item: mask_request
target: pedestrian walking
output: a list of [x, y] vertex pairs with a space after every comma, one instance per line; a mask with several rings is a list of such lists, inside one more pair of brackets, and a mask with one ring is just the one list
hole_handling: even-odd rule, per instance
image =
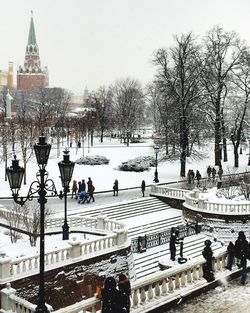
[[142, 180], [141, 187], [142, 194], [143, 198], [145, 195], [145, 189], [146, 187], [145, 180]]
[[95, 201], [94, 196], [94, 194], [95, 188], [91, 179], [91, 177], [88, 178], [87, 187], [87, 191], [89, 194], [89, 200], [87, 202], [89, 203], [91, 200], [91, 198], [93, 202]]
[[239, 268], [242, 268], [241, 283], [244, 285], [246, 281], [247, 275], [247, 258], [249, 255], [249, 245], [245, 235], [243, 231], [241, 231], [238, 233], [238, 237], [236, 241], [235, 242], [235, 256], [240, 262], [241, 263], [237, 264]]
[[187, 174], [188, 184], [191, 184], [192, 178], [192, 174], [190, 169], [189, 169]]
[[218, 175], [220, 180], [222, 180], [223, 170], [221, 165], [220, 164], [218, 171]]
[[212, 171], [210, 164], [207, 168], [207, 174], [208, 180], [210, 180]]
[[73, 182], [71, 190], [72, 192], [71, 196], [72, 200], [74, 195], [76, 199], [77, 197], [77, 189], [78, 191], [77, 181], [75, 180], [73, 180]]
[[212, 171], [212, 178], [213, 184], [215, 182], [216, 170], [213, 166]]
[[200, 183], [201, 175], [199, 171], [197, 169], [195, 177], [197, 180], [197, 187], [200, 187]]
[[209, 282], [213, 281], [215, 278], [214, 276], [212, 263], [213, 257], [213, 253], [211, 247], [211, 241], [209, 240], [205, 240], [204, 245], [205, 243], [205, 247], [202, 252], [203, 257], [206, 259], [206, 263], [203, 264], [203, 277]]
[[234, 262], [235, 251], [235, 247], [232, 241], [230, 241], [227, 247], [227, 264], [225, 268], [231, 271], [232, 270], [233, 260]]
[[86, 184], [84, 178], [81, 183], [81, 191], [86, 191]]
[[195, 174], [193, 170], [191, 168], [190, 173], [191, 181], [194, 185], [194, 182]]
[[119, 189], [118, 184], [119, 186], [118, 182], [118, 181], [119, 180], [115, 179], [113, 187], [113, 196], [118, 196], [118, 191]]
[[125, 274], [120, 274], [119, 277], [118, 288], [120, 292], [124, 295], [124, 302], [122, 306], [123, 306], [124, 313], [129, 313], [130, 311], [130, 305], [131, 287], [130, 282], [128, 278]]
[[101, 312], [104, 313], [122, 313], [124, 312], [123, 307], [123, 305], [125, 301], [125, 297], [116, 287], [116, 280], [112, 277], [107, 277], [104, 282], [104, 288], [102, 289], [102, 293], [101, 297], [102, 301], [102, 307]]

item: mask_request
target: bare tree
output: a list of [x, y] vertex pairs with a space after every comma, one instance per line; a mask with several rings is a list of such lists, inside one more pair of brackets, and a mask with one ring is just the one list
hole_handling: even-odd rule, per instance
[[223, 130], [224, 116], [224, 110], [225, 102], [228, 94], [229, 84], [230, 86], [232, 72], [238, 65], [241, 57], [243, 46], [237, 34], [233, 32], [225, 32], [221, 27], [217, 26], [209, 31], [204, 39], [205, 49], [205, 65], [203, 69], [202, 76], [203, 84], [206, 89], [206, 96], [207, 102], [206, 107], [206, 111], [210, 119], [214, 126], [215, 156], [215, 165], [219, 165], [221, 157], [220, 144], [223, 141], [223, 149], [226, 154], [226, 137], [225, 139]]
[[1, 213], [3, 217], [7, 222], [9, 227], [9, 231], [11, 242], [11, 243], [15, 243], [20, 237], [20, 233], [18, 231], [21, 225], [23, 216], [22, 213], [22, 208], [13, 201], [13, 205], [10, 209], [6, 210]]

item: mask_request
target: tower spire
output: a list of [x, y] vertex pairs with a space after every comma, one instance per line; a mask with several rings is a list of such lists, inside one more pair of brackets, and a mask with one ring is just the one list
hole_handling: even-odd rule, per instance
[[28, 41], [28, 45], [37, 45], [36, 40], [35, 31], [33, 17], [33, 10], [31, 10], [31, 19], [29, 33]]

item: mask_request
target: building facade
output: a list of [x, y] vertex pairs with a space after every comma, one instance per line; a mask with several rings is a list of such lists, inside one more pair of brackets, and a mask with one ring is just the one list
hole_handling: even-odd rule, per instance
[[12, 89], [13, 87], [13, 62], [9, 62], [8, 65], [8, 71], [0, 70], [0, 88], [1, 90], [5, 87], [9, 88], [7, 89]]
[[35, 91], [48, 86], [49, 84], [49, 79], [47, 67], [43, 68], [41, 66], [40, 58], [39, 54], [39, 50], [36, 39], [34, 23], [32, 14], [31, 18], [28, 41], [26, 48], [24, 64], [23, 66], [19, 66], [17, 73], [17, 90], [28, 91]]

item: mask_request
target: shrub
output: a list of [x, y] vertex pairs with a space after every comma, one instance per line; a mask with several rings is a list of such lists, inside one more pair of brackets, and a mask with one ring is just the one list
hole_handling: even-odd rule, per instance
[[123, 171], [128, 171], [141, 172], [149, 170], [149, 167], [155, 166], [155, 160], [153, 157], [149, 156], [146, 156], [142, 157], [138, 157], [134, 159], [129, 160], [125, 162], [122, 162], [122, 164], [118, 166], [118, 170]]
[[109, 164], [109, 159], [108, 159], [104, 156], [96, 155], [94, 156], [90, 156], [82, 157], [76, 160], [75, 163], [80, 165], [84, 164], [85, 165], [96, 165]]

